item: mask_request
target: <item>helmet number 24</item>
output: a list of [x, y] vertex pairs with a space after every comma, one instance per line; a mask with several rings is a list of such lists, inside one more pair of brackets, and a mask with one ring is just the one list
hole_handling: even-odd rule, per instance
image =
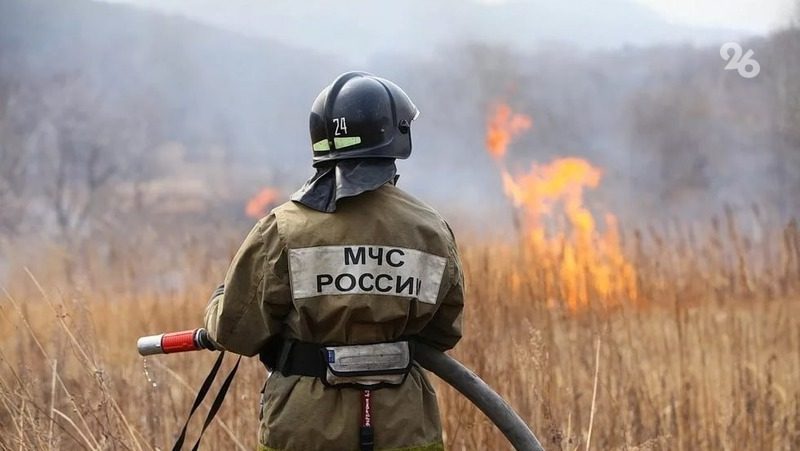
[[335, 127], [335, 136], [346, 135], [347, 133], [346, 119], [345, 117], [341, 117], [339, 118], [334, 118], [333, 120]]

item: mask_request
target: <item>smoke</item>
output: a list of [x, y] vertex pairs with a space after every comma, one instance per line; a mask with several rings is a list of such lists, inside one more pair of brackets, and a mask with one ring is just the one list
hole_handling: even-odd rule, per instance
[[[511, 226], [510, 206], [504, 197], [502, 179], [484, 148], [486, 113], [496, 102], [506, 102], [536, 123], [505, 150], [505, 163], [512, 174], [529, 170], [532, 162], [548, 162], [567, 155], [584, 158], [603, 169], [603, 183], [585, 199], [588, 209], [615, 212], [623, 223], [656, 221], [661, 218], [711, 216], [728, 203], [736, 207], [757, 203], [780, 215], [795, 215], [799, 208], [800, 168], [798, 129], [800, 56], [798, 30], [792, 29], [740, 43], [754, 50], [763, 72], [751, 81], [724, 69], [716, 46], [667, 45], [594, 49], [539, 39], [536, 44], [454, 34], [425, 46], [409, 35], [410, 45], [360, 51], [358, 45], [345, 45], [333, 38], [309, 46], [307, 36], [267, 39], [225, 31], [180, 18], [119, 5], [70, 0], [57, 2], [0, 0], [0, 152], [26, 155], [24, 168], [1, 176], [16, 188], [0, 193], [2, 205], [28, 205], [10, 223], [19, 231], [32, 224], [47, 233], [57, 229], [58, 209], [86, 214], [69, 220], [87, 236], [92, 228], [157, 213], [161, 216], [230, 216], [245, 225], [244, 204], [260, 187], [272, 186], [284, 193], [293, 192], [311, 173], [307, 123], [308, 108], [317, 93], [339, 73], [352, 69], [368, 70], [396, 81], [410, 94], [422, 113], [413, 130], [414, 151], [410, 160], [400, 162], [400, 186], [429, 201], [447, 215], [487, 230]], [[59, 168], [57, 161], [71, 161], [61, 188], [70, 201], [59, 206], [51, 178], [38, 176]], [[112, 171], [101, 185], [90, 185], [105, 168]]]

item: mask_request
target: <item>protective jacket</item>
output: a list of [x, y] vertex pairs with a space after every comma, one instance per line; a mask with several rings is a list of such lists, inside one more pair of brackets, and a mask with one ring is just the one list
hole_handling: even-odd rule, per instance
[[[213, 339], [227, 350], [249, 357], [264, 351], [277, 337], [327, 345], [346, 345], [390, 342], [402, 339], [420, 340], [441, 350], [451, 349], [460, 339], [464, 288], [461, 264], [451, 229], [436, 211], [388, 182], [375, 190], [339, 200], [335, 213], [324, 213], [291, 201], [283, 204], [257, 223], [235, 256], [227, 274], [223, 293], [213, 298], [206, 312], [205, 324]], [[259, 441], [262, 450], [357, 450], [360, 409], [360, 389], [327, 387], [319, 378], [283, 374], [273, 370], [266, 383]], [[376, 450], [443, 450], [441, 425], [435, 393], [422, 369], [414, 365], [402, 385], [374, 390], [372, 413]]]

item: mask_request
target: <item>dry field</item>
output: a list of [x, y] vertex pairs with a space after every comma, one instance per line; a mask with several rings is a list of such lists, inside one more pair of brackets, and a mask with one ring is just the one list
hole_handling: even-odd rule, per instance
[[[524, 234], [513, 244], [477, 242], [461, 244], [469, 290], [464, 337], [454, 354], [495, 387], [525, 417], [547, 449], [661, 449], [790, 450], [800, 445], [800, 234], [796, 223], [777, 224], [750, 213], [745, 227], [734, 222], [732, 214], [707, 224], [674, 224], [615, 236], [560, 237], [543, 244]], [[140, 359], [135, 352], [135, 339], [142, 334], [189, 328], [199, 324], [209, 290], [224, 271], [226, 258], [212, 257], [191, 239], [171, 243], [170, 261], [152, 260], [146, 236], [121, 254], [84, 255], [87, 275], [65, 282], [58, 252], [51, 249], [38, 267], [18, 268], [0, 303], [0, 448], [12, 450], [49, 449], [168, 449], [189, 408], [194, 392], [215, 358], [208, 352]], [[258, 393], [266, 374], [258, 361], [246, 360], [218, 420], [206, 434], [204, 449], [255, 449]], [[450, 449], [507, 449], [502, 437], [473, 406], [439, 384], [447, 442]], [[187, 284], [170, 289], [149, 290], [141, 281], [177, 266]]]

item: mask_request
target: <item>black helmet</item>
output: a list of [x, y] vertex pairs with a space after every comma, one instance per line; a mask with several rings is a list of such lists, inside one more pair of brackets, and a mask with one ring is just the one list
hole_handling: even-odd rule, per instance
[[419, 114], [417, 108], [403, 90], [388, 80], [363, 72], [347, 72], [340, 76], [320, 93], [312, 105], [309, 123], [313, 154], [313, 166], [319, 166], [323, 162], [356, 158], [408, 158], [411, 152], [410, 124]]

